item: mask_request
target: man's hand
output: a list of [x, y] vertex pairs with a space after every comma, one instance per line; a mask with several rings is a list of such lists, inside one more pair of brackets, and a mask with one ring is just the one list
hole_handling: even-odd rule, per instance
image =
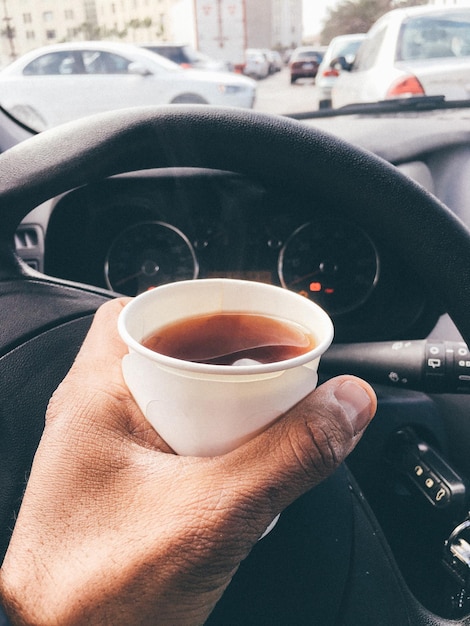
[[178, 457], [148, 424], [127, 390], [121, 374], [121, 358], [127, 351], [117, 334], [117, 317], [127, 300], [119, 299], [104, 305], [99, 311], [75, 363], [49, 404], [44, 432], [0, 578], [1, 597], [14, 624], [41, 625], [190, 625], [203, 624], [237, 569], [274, 517], [302, 494], [331, 474], [355, 446], [376, 410], [375, 394], [366, 382], [346, 375], [327, 382], [256, 438], [227, 455], [212, 458]]

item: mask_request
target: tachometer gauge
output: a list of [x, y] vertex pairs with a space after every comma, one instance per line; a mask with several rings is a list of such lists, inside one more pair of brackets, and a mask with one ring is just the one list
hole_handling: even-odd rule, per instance
[[176, 281], [196, 278], [198, 274], [198, 264], [193, 247], [185, 234], [172, 225], [158, 221], [141, 222], [131, 226], [119, 234], [113, 242], [108, 252], [105, 264], [105, 275], [107, 284], [110, 289], [126, 295], [133, 296], [159, 285]]
[[378, 281], [379, 267], [377, 250], [368, 235], [360, 228], [352, 223], [336, 220], [323, 221], [306, 223], [293, 232], [282, 248], [279, 256], [278, 271], [282, 285], [307, 297], [314, 301], [331, 314], [339, 314], [349, 312], [357, 308], [366, 301]]

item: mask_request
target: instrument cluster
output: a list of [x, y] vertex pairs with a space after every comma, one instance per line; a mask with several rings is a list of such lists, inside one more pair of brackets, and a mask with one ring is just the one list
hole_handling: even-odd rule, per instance
[[428, 331], [439, 313], [429, 305], [429, 297], [395, 255], [344, 213], [336, 213], [318, 201], [307, 200], [280, 193], [273, 194], [259, 185], [235, 175], [220, 173], [211, 176], [201, 173], [180, 177], [168, 176], [120, 177], [70, 192], [56, 203], [47, 230], [45, 260], [46, 273], [71, 280], [93, 284], [127, 296], [134, 296], [146, 290], [169, 282], [210, 277], [240, 278], [276, 284], [295, 291], [316, 302], [333, 317], [337, 334], [342, 341], [381, 340], [401, 336], [412, 337]]

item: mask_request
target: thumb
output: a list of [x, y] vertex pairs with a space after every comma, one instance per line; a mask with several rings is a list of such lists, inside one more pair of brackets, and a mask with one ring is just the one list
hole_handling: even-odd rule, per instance
[[261, 507], [270, 515], [278, 513], [300, 496], [331, 475], [354, 448], [374, 415], [377, 407], [377, 400], [373, 390], [364, 380], [351, 376], [340, 376], [325, 383], [293, 408], [263, 433], [234, 452], [236, 459], [236, 468], [242, 468], [244, 476], [251, 475], [253, 482], [257, 487], [257, 493], [251, 495], [266, 506]]

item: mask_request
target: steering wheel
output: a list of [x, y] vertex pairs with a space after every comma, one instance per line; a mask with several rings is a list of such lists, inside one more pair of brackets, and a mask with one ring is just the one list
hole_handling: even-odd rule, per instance
[[[272, 187], [289, 188], [347, 209], [373, 235], [384, 237], [430, 289], [437, 291], [465, 340], [470, 344], [470, 233], [454, 214], [430, 194], [381, 159], [328, 134], [289, 119], [233, 109], [176, 105], [162, 108], [149, 107], [124, 110], [88, 118], [49, 130], [12, 148], [0, 156], [0, 408], [0, 551], [3, 559], [32, 460], [40, 437], [48, 399], [70, 366], [98, 306], [116, 294], [85, 285], [73, 284], [33, 272], [14, 254], [12, 243], [17, 224], [36, 206], [61, 193], [111, 175], [146, 168], [195, 167], [236, 172]], [[344, 612], [342, 624], [360, 624], [364, 604], [352, 598], [368, 594], [367, 603], [377, 604], [375, 616], [388, 614], [387, 620], [369, 622], [385, 624], [441, 625], [449, 622], [426, 612], [407, 590], [373, 516], [355, 487], [356, 497], [345, 500], [337, 494], [350, 493], [351, 477], [343, 469], [283, 515], [286, 535], [276, 530], [254, 549], [209, 621], [213, 624], [312, 624], [314, 608], [305, 596], [313, 589], [308, 568], [296, 570], [296, 579], [285, 608], [279, 608], [279, 597], [289, 593], [268, 569], [278, 571], [286, 565], [275, 557], [297, 533], [296, 559], [309, 558], [317, 562], [323, 540], [312, 543], [310, 524], [314, 518], [323, 528], [340, 523], [341, 554], [330, 546], [324, 553], [332, 577], [337, 576], [335, 598], [327, 591], [329, 617], [318, 624], [336, 623], [340, 606]], [[376, 567], [380, 573], [370, 594], [363, 573]], [[247, 609], [234, 618], [241, 597]], [[324, 511], [326, 501], [334, 508], [330, 518]], [[301, 602], [305, 623], [297, 616]], [[330, 580], [323, 571], [317, 580]], [[264, 581], [253, 588], [252, 578]], [[296, 622], [290, 620], [296, 603]], [[379, 586], [387, 578], [387, 592]], [[301, 533], [295, 526], [304, 519]]]

